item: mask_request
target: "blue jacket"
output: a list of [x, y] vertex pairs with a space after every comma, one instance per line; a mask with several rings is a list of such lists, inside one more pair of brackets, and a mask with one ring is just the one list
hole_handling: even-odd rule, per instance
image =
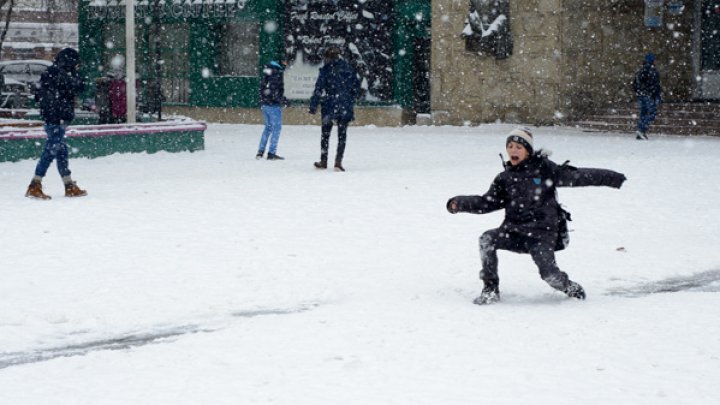
[[263, 74], [260, 83], [259, 89], [260, 103], [263, 105], [275, 106], [286, 105], [288, 100], [284, 97], [284, 80], [283, 75], [284, 67], [276, 61], [272, 61], [263, 67]]
[[348, 122], [354, 120], [354, 104], [359, 92], [360, 82], [356, 73], [352, 67], [344, 60], [338, 59], [325, 64], [319, 71], [319, 76], [316, 82], [314, 92], [310, 100], [310, 112], [314, 113], [317, 109], [320, 103], [323, 122], [329, 119], [344, 122]]
[[40, 104], [40, 113], [45, 123], [54, 125], [69, 124], [74, 118], [75, 97], [84, 90], [84, 84], [78, 73], [77, 66], [80, 61], [79, 53], [71, 48], [66, 48], [58, 53], [53, 64], [41, 75], [38, 96]]

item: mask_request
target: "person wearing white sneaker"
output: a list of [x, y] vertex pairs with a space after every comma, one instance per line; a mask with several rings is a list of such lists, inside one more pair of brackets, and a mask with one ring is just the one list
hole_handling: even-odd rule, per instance
[[633, 82], [633, 89], [639, 102], [639, 111], [636, 136], [636, 140], [648, 140], [647, 134], [650, 125], [656, 118], [658, 108], [662, 101], [662, 89], [659, 74], [655, 66], [655, 54], [649, 53], [645, 55], [643, 67], [635, 74]]

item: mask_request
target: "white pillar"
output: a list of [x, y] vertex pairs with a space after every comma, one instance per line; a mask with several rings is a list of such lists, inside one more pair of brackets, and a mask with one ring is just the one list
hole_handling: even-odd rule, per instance
[[136, 89], [135, 85], [136, 81], [135, 64], [135, 33], [134, 10], [134, 0], [126, 0], [125, 26], [126, 34], [126, 84], [127, 106], [127, 123], [136, 123]]

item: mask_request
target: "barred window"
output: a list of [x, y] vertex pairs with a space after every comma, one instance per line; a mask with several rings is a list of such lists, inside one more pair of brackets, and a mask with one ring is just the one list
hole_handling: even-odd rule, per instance
[[259, 44], [260, 30], [258, 22], [237, 22], [219, 25], [219, 39], [217, 61], [217, 74], [220, 76], [257, 76], [258, 61], [259, 55]]

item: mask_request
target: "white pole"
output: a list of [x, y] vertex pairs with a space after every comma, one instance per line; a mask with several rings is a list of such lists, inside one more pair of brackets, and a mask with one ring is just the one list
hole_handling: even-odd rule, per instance
[[133, 0], [126, 0], [125, 26], [126, 34], [126, 84], [127, 106], [127, 123], [136, 123], [136, 89], [135, 85], [136, 81], [135, 66], [135, 33], [134, 10], [134, 4]]

